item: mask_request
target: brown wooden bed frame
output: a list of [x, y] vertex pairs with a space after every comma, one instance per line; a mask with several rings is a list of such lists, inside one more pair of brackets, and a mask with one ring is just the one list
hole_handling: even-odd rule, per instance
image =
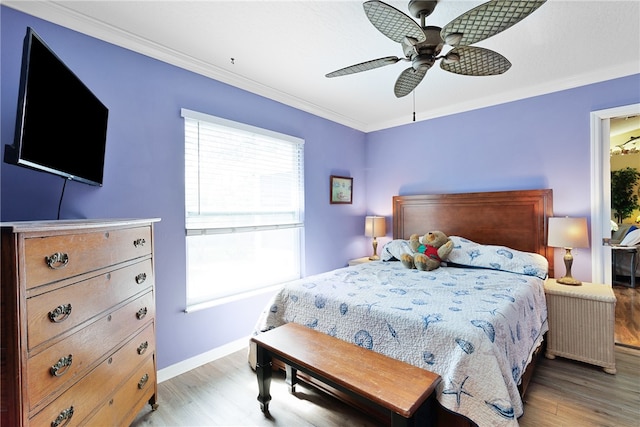
[[[549, 276], [553, 278], [553, 249], [546, 245], [548, 218], [553, 215], [553, 195], [550, 189], [421, 195], [393, 196], [393, 239], [407, 239], [414, 233], [422, 235], [428, 231], [439, 230], [446, 234], [464, 237], [477, 243], [492, 245], [501, 245], [523, 251], [538, 253], [546, 257], [549, 263]], [[448, 411], [438, 404], [437, 419], [433, 425], [451, 427], [468, 427], [476, 425], [465, 417]], [[309, 377], [301, 377], [306, 381], [336, 397], [377, 416], [370, 408], [364, 408], [357, 402], [336, 390]], [[525, 394], [527, 386], [535, 368], [537, 357], [543, 353], [539, 347], [524, 374], [519, 388], [521, 396]], [[380, 414], [380, 420], [386, 419]]]
[[428, 231], [441, 230], [446, 234], [460, 236], [481, 244], [507, 246], [514, 249], [542, 254], [549, 261], [549, 275], [553, 278], [553, 248], [546, 246], [548, 218], [553, 215], [552, 189], [534, 190], [422, 195], [393, 197], [393, 239], [407, 239], [414, 233], [421, 235]]
[[[545, 257], [549, 264], [549, 278], [554, 276], [554, 249], [546, 245], [548, 220], [553, 214], [553, 194], [551, 189], [528, 190], [400, 196], [393, 196], [393, 239], [408, 239], [413, 233], [421, 235], [428, 231], [439, 230], [450, 236], [455, 235], [486, 245], [500, 245], [523, 251], [538, 253]], [[437, 426], [463, 426], [467, 427], [475, 425], [463, 416], [451, 413], [438, 405]], [[535, 369], [537, 358], [544, 352], [539, 348], [524, 374], [519, 388], [521, 396], [525, 394], [528, 384]]]

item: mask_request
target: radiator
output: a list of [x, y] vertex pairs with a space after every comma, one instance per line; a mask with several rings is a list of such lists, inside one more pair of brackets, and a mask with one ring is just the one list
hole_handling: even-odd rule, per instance
[[562, 285], [557, 283], [552, 279], [548, 279], [545, 284], [545, 291], [547, 303], [549, 326], [546, 357], [552, 359], [558, 356], [575, 360], [603, 367], [605, 372], [612, 374], [616, 373], [615, 364], [615, 338], [614, 334], [615, 320], [615, 305], [616, 299], [610, 286], [597, 284], [584, 283], [580, 286]]

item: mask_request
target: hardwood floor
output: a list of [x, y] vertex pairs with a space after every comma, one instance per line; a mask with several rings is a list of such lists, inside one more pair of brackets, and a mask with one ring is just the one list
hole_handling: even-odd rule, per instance
[[615, 322], [615, 341], [620, 344], [633, 347], [640, 348], [640, 287], [638, 286], [634, 289], [629, 287], [614, 285], [613, 290], [616, 297]]
[[[148, 405], [138, 416], [131, 427], [160, 426], [356, 426], [370, 427], [380, 425], [375, 419], [301, 383], [293, 396], [289, 394], [282, 375], [275, 374], [271, 388], [270, 418], [266, 418], [261, 412], [257, 400], [257, 381], [254, 373], [248, 365], [245, 351], [240, 351], [158, 384], [159, 408], [152, 413]], [[608, 375], [597, 367], [560, 358], [552, 360], [541, 358], [525, 398], [525, 414], [518, 420], [521, 427], [597, 426], [638, 427], [640, 418], [640, 350], [620, 346], [616, 346], [617, 375]]]
[[638, 427], [640, 423], [640, 350], [616, 346], [616, 362], [617, 374], [613, 375], [607, 374], [597, 367], [561, 358], [551, 360], [542, 358], [530, 384], [525, 399], [525, 412], [519, 421], [521, 427], [548, 426], [601, 426]]

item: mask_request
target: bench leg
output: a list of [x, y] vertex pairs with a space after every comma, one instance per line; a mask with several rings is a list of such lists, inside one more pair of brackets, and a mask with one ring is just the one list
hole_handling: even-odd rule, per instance
[[293, 394], [295, 391], [295, 387], [297, 383], [297, 369], [294, 368], [287, 364], [285, 364], [286, 376], [286, 384], [288, 385], [289, 393]]
[[257, 355], [256, 374], [258, 382], [259, 394], [257, 398], [260, 403], [261, 411], [266, 414], [268, 413], [268, 406], [271, 399], [270, 392], [270, 388], [272, 373], [272, 359], [270, 353], [265, 349], [259, 345], [257, 345]]
[[434, 391], [416, 411], [411, 418], [406, 418], [391, 411], [391, 426], [396, 427], [402, 426], [403, 427], [412, 427], [416, 426], [425, 427], [435, 427], [437, 422], [436, 415], [436, 407], [437, 401], [435, 397], [435, 393]]
[[409, 419], [404, 417], [392, 411], [391, 416], [391, 426], [394, 427], [405, 427], [414, 426], [413, 418]]

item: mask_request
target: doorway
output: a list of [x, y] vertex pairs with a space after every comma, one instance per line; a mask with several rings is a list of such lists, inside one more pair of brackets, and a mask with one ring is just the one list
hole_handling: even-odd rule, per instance
[[[591, 223], [592, 247], [592, 282], [612, 285], [612, 275], [611, 252], [610, 248], [602, 244], [604, 237], [611, 237], [610, 219], [611, 215], [611, 184], [610, 147], [611, 119], [640, 115], [640, 104], [635, 104], [591, 112], [591, 196], [592, 200]], [[616, 305], [616, 344], [640, 347], [640, 335], [634, 327], [638, 323], [634, 321], [640, 314], [640, 290], [628, 288], [620, 289], [614, 286], [614, 292], [618, 301]]]
[[612, 118], [626, 117], [640, 114], [640, 103], [603, 110], [591, 112], [591, 193], [592, 205], [591, 214], [592, 258], [591, 262], [592, 268], [592, 283], [598, 283], [611, 284], [612, 271], [611, 266], [611, 250], [602, 244], [603, 238], [611, 237], [610, 227], [611, 185], [610, 176], [611, 172], [609, 156], [610, 150], [610, 122]]

